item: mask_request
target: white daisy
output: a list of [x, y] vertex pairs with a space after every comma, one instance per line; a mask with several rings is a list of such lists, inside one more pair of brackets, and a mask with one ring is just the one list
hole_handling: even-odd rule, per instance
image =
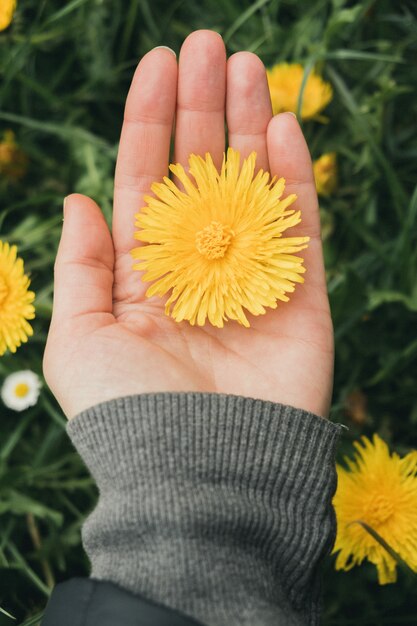
[[31, 406], [36, 405], [42, 384], [38, 375], [30, 370], [23, 370], [13, 373], [5, 378], [1, 391], [1, 397], [4, 403], [7, 407], [16, 411], [22, 411]]

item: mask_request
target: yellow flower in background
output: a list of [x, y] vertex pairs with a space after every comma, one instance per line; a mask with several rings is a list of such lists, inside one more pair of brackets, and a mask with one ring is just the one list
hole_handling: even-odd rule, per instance
[[[304, 67], [300, 64], [279, 63], [267, 70], [267, 76], [274, 115], [286, 111], [297, 113], [297, 104], [304, 73]], [[302, 119], [309, 119], [317, 117], [320, 112], [326, 107], [333, 97], [333, 93], [331, 85], [323, 80], [317, 73], [311, 72], [307, 80], [303, 94], [301, 113]]]
[[34, 293], [28, 290], [31, 281], [24, 273], [24, 267], [22, 258], [16, 258], [17, 250], [15, 245], [11, 246], [7, 243], [3, 243], [0, 239], [0, 357], [9, 349], [13, 354], [22, 342], [27, 342], [29, 336], [33, 335], [33, 330], [27, 320], [35, 318], [35, 309], [32, 303], [35, 297]]
[[0, 143], [0, 175], [14, 181], [18, 180], [24, 176], [26, 172], [28, 159], [24, 152], [19, 147], [16, 142], [14, 133], [10, 130], [6, 130]]
[[394, 583], [397, 578], [397, 562], [381, 544], [364, 528], [356, 520], [363, 522], [373, 529], [399, 556], [413, 571], [417, 573], [417, 450], [412, 451], [401, 459], [397, 453], [390, 454], [388, 445], [375, 433], [372, 442], [366, 437], [362, 437], [362, 447], [359, 442], [353, 442], [357, 452], [354, 462], [345, 457], [349, 470], [337, 465], [338, 485], [333, 501], [337, 520], [337, 535], [332, 554], [338, 552], [335, 568], [347, 571], [365, 559], [376, 565], [380, 584]]
[[172, 290], [165, 307], [165, 313], [169, 316], [171, 305], [175, 302], [171, 316], [178, 322], [186, 319], [193, 325], [203, 326], [207, 319], [214, 326], [223, 327], [224, 321], [235, 320], [248, 328], [249, 323], [243, 310], [245, 307], [252, 315], [260, 315], [266, 312], [264, 307], [277, 308], [277, 300], [288, 301], [287, 292], [294, 292], [295, 282], [305, 282], [300, 274], [305, 272], [303, 259], [293, 254], [307, 247], [308, 237], [281, 237], [284, 231], [300, 222], [300, 211], [287, 210], [297, 197], [293, 194], [281, 199], [285, 186], [284, 178], [270, 180], [270, 173], [260, 170], [254, 178], [256, 155], [254, 151], [244, 162], [240, 170], [240, 153], [229, 147], [219, 174], [208, 152], [205, 159], [195, 155], [189, 156], [190, 178], [180, 164], [170, 165], [170, 170], [176, 175], [183, 187], [183, 192], [166, 176], [163, 183], [154, 183], [151, 188], [156, 197], [146, 196], [147, 205], [136, 216], [135, 225], [143, 229], [135, 232], [135, 238], [149, 244], [131, 250], [132, 257], [141, 261], [132, 268], [144, 271], [143, 281], [157, 281], [147, 289], [146, 296], [163, 295]]
[[337, 165], [336, 152], [324, 154], [319, 158], [313, 162], [313, 169], [317, 193], [323, 196], [329, 196], [334, 192], [337, 186]]
[[0, 0], [0, 31], [5, 30], [10, 24], [13, 18], [13, 16], [16, 6], [16, 0]]

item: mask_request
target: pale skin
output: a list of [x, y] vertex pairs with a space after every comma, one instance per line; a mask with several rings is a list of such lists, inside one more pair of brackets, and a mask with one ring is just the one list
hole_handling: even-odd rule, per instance
[[[95, 405], [122, 396], [159, 392], [206, 392], [239, 395], [290, 405], [327, 418], [332, 394], [334, 353], [333, 330], [324, 272], [318, 204], [309, 152], [296, 117], [286, 112], [273, 118], [264, 67], [257, 55], [240, 51], [226, 60], [225, 44], [217, 33], [204, 30], [191, 33], [182, 45], [178, 63], [173, 53], [163, 47], [152, 50], [140, 60], [127, 99], [115, 175], [113, 220], [111, 233], [97, 204], [85, 195], [73, 194], [66, 199], [62, 234], [55, 264], [53, 313], [43, 360], [44, 377], [68, 419]], [[152, 182], [168, 174], [169, 152], [175, 117], [174, 161], [187, 165], [189, 155], [210, 152], [219, 167], [225, 150], [225, 121], [228, 128], [228, 143], [246, 158], [254, 149], [257, 153], [257, 166], [287, 180], [285, 195], [296, 192], [298, 199], [294, 208], [301, 210], [302, 222], [283, 236], [310, 236], [309, 248], [299, 253], [305, 260], [305, 282], [296, 286], [288, 301], [260, 316], [248, 315], [249, 329], [232, 320], [224, 328], [191, 326], [188, 322], [177, 323], [163, 312], [167, 297], [144, 297], [149, 284], [142, 281], [129, 251], [140, 244], [134, 237], [134, 215], [140, 210]]]

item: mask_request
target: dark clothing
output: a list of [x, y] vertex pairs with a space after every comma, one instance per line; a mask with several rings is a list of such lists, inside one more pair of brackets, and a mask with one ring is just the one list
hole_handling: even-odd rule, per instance
[[124, 590], [113, 583], [85, 578], [75, 578], [56, 586], [49, 602], [48, 607], [41, 626], [203, 626], [199, 622], [178, 612]]

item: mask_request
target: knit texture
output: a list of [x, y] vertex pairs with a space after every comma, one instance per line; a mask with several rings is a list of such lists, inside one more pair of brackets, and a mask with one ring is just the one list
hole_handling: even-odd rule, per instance
[[92, 566], [91, 578], [109, 581], [187, 614], [210, 626], [318, 626], [321, 607], [320, 563], [331, 550], [336, 535], [336, 520], [331, 501], [336, 488], [335, 453], [342, 426], [300, 409], [266, 401], [231, 395], [191, 392], [187, 393], [158, 393], [127, 396], [102, 403], [82, 412], [68, 423], [67, 432], [97, 483], [99, 494], [97, 506], [87, 519], [82, 530], [83, 544]]

